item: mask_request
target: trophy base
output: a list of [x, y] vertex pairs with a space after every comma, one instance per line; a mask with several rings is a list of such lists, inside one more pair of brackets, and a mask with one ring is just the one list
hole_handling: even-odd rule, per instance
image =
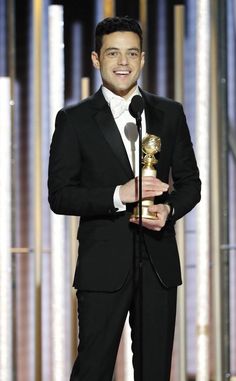
[[[157, 217], [156, 213], [152, 212], [151, 213], [148, 209], [148, 206], [142, 206], [142, 218], [145, 219], [157, 219]], [[134, 208], [133, 212], [132, 217], [138, 219], [139, 217], [139, 208], [138, 206]]]

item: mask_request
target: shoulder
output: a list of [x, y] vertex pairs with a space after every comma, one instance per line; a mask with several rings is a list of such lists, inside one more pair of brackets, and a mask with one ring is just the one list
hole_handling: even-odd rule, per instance
[[70, 118], [76, 118], [76, 119], [80, 118], [89, 117], [99, 109], [107, 105], [104, 97], [100, 88], [97, 92], [74, 105], [65, 107], [64, 108], [60, 110], [58, 114], [63, 114], [67, 117]]
[[169, 112], [173, 111], [177, 112], [181, 112], [183, 111], [183, 107], [182, 104], [172, 99], [165, 97], [161, 97], [155, 94], [142, 90], [141, 91], [145, 101], [149, 103], [151, 105], [165, 112]]
[[93, 96], [91, 96], [73, 105], [68, 106], [64, 107], [60, 110], [59, 109], [59, 113], [64, 114], [69, 117], [77, 116], [79, 114], [87, 113], [91, 106], [93, 98]]

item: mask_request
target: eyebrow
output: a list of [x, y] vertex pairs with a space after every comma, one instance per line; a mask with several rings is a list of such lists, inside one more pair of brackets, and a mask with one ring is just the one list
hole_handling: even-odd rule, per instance
[[[116, 47], [110, 47], [106, 49], [105, 52], [107, 52], [111, 50], [116, 50], [117, 51], [120, 49]], [[138, 52], [140, 52], [140, 49], [135, 47], [127, 49], [129, 51], [133, 51], [134, 50]]]

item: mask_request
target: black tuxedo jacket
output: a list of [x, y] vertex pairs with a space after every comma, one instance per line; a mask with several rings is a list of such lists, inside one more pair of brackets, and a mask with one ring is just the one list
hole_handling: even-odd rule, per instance
[[[51, 145], [50, 153], [48, 186], [49, 190], [49, 202], [52, 210], [58, 214], [81, 216], [78, 234], [79, 244], [79, 253], [74, 282], [75, 287], [82, 290], [111, 291], [118, 290], [123, 284], [131, 268], [133, 260], [135, 235], [138, 227], [128, 222], [134, 205], [127, 205], [127, 212], [117, 212], [113, 203], [113, 196], [116, 186], [123, 184], [133, 178], [133, 173], [119, 132], [109, 107], [100, 89], [97, 93], [76, 105], [59, 111], [56, 120], [56, 126]], [[201, 184], [189, 132], [181, 105], [173, 101], [155, 96], [141, 90], [144, 101], [147, 132], [161, 137], [161, 151], [158, 158], [157, 175], [161, 180], [168, 183], [170, 171], [173, 179], [173, 191], [155, 199], [155, 203], [171, 202], [174, 208], [174, 216], [159, 233], [144, 228], [143, 234], [146, 246], [157, 275], [163, 284], [167, 287], [178, 286], [181, 282], [181, 277], [178, 253], [175, 237], [174, 222], [191, 210], [200, 199], [200, 190]]]

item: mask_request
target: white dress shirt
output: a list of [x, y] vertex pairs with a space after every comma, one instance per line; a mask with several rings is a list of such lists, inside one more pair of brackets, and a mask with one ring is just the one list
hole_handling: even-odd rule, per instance
[[[134, 95], [141, 95], [137, 86], [131, 96], [127, 100], [115, 94], [105, 87], [103, 85], [102, 90], [103, 94], [107, 102], [111, 108], [112, 113], [118, 128], [127, 153], [130, 163], [132, 169], [134, 173], [134, 177], [138, 176], [139, 172], [139, 148], [138, 133], [135, 118], [133, 118], [129, 112], [129, 105]], [[118, 185], [115, 190], [113, 198], [114, 202], [114, 206], [120, 211], [124, 211], [127, 207], [121, 202], [119, 193], [120, 185]], [[145, 113], [143, 110], [142, 117], [142, 138], [146, 133], [146, 124]]]

